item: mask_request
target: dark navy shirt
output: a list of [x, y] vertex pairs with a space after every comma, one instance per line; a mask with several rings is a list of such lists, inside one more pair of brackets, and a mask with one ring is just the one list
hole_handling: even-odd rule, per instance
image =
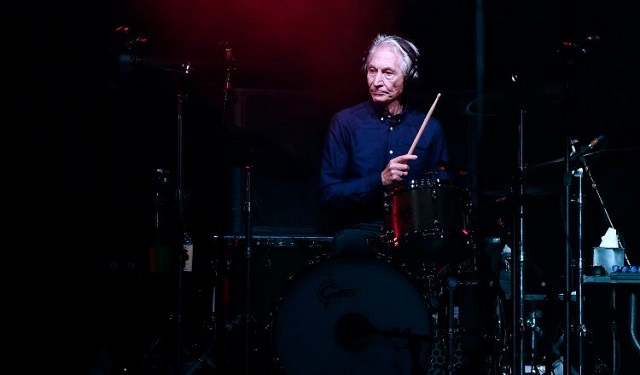
[[[381, 173], [391, 159], [407, 153], [417, 135], [427, 115], [407, 105], [399, 115], [391, 116], [369, 100], [337, 112], [331, 119], [321, 158], [319, 198], [320, 206], [334, 212], [342, 222], [341, 226], [384, 219], [384, 197], [385, 189], [381, 180]], [[426, 126], [413, 153], [418, 156], [417, 160], [409, 162], [409, 172], [404, 181], [419, 180], [425, 177], [428, 172], [437, 172], [439, 161], [450, 161], [446, 139], [441, 123], [432, 116]]]

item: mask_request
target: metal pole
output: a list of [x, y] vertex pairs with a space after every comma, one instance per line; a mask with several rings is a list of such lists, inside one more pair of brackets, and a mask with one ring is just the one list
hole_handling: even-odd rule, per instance
[[512, 282], [512, 292], [514, 316], [513, 328], [514, 360], [513, 366], [516, 374], [523, 375], [525, 370], [524, 361], [525, 320], [524, 303], [525, 298], [524, 283], [524, 265], [525, 261], [524, 244], [524, 208], [523, 204], [524, 190], [524, 159], [523, 155], [524, 143], [524, 119], [526, 111], [522, 108], [520, 111], [518, 161], [518, 181], [519, 185], [517, 191], [518, 213], [517, 237], [518, 249], [517, 256], [511, 260], [515, 263], [512, 268], [515, 272]]

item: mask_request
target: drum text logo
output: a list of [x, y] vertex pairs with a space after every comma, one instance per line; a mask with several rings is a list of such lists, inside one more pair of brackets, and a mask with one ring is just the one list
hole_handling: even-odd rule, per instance
[[320, 284], [317, 290], [317, 295], [320, 301], [325, 308], [332, 304], [333, 304], [342, 299], [347, 298], [353, 298], [357, 296], [359, 290], [352, 288], [341, 288], [335, 281], [331, 280], [327, 280]]

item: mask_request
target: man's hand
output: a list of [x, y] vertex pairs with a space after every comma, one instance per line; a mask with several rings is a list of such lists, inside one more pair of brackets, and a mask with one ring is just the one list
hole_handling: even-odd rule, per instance
[[381, 173], [381, 180], [384, 186], [390, 185], [397, 181], [403, 181], [408, 174], [409, 168], [408, 162], [412, 161], [417, 159], [417, 155], [411, 154], [406, 154], [397, 157], [390, 160], [388, 164], [385, 168]]

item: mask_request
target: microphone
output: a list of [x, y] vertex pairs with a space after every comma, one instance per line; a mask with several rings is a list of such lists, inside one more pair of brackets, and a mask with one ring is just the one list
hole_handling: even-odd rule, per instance
[[569, 162], [572, 163], [583, 156], [594, 148], [605, 139], [605, 135], [602, 135], [597, 137], [590, 142], [578, 151], [571, 154]]
[[234, 57], [233, 56], [233, 52], [232, 48], [228, 45], [225, 49], [225, 57], [227, 66], [226, 67], [226, 75], [224, 89], [228, 91], [228, 90], [232, 89], [231, 76], [232, 76], [233, 68]]

